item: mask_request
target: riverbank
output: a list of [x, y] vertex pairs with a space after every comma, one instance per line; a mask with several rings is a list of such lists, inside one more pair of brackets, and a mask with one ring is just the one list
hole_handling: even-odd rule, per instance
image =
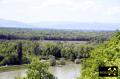
[[[17, 70], [26, 69], [28, 65], [29, 64], [25, 64], [23, 65], [18, 65], [6, 66], [1, 66], [0, 69], [0, 73], [3, 72], [9, 71], [13, 71]], [[66, 63], [63, 65], [60, 64], [60, 60], [56, 60], [56, 66], [62, 67], [63, 66], [70, 64], [76, 64], [72, 61], [68, 60], [63, 61]], [[43, 61], [49, 64], [49, 60], [45, 60], [47, 61]], [[54, 65], [53, 67], [55, 67]]]
[[[80, 76], [81, 70], [81, 65], [79, 64], [78, 64], [71, 63], [67, 64], [63, 66], [50, 66], [48, 70], [48, 71], [59, 79], [75, 79]], [[15, 77], [22, 77], [26, 76], [26, 71], [28, 70], [24, 69], [21, 69], [17, 70], [11, 71], [13, 70], [9, 71], [3, 72], [0, 73], [0, 79], [15, 79]]]
[[23, 64], [25, 65], [19, 65], [7, 66], [1, 66], [0, 68], [0, 72], [12, 71], [19, 70], [27, 68], [27, 64]]

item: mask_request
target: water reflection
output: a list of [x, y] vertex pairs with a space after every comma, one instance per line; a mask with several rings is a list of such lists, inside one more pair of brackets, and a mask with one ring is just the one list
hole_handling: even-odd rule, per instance
[[74, 64], [70, 64], [62, 67], [50, 67], [50, 72], [55, 75], [58, 79], [74, 79], [80, 75], [80, 65]]
[[0, 79], [15, 79], [15, 77], [21, 76], [19, 77], [23, 76], [21, 77], [25, 76], [25, 74], [26, 70], [16, 70], [18, 71], [14, 71], [4, 72], [0, 73]]
[[[80, 76], [80, 65], [76, 64], [68, 64], [70, 65], [66, 65], [61, 67], [51, 67], [50, 66], [49, 71], [53, 74], [59, 79], [76, 79], [76, 77]], [[4, 72], [0, 73], [0, 79], [13, 79], [17, 76], [21, 76], [19, 77], [25, 76], [25, 74], [26, 70], [16, 70], [18, 71], [14, 71]]]

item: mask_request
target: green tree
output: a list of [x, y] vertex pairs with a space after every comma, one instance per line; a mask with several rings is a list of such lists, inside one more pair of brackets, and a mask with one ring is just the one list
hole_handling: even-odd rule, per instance
[[20, 43], [22, 42], [18, 43], [18, 50], [17, 48], [18, 56], [19, 64], [22, 64], [22, 58], [23, 54], [22, 49], [22, 43]]
[[[29, 65], [28, 66], [27, 76], [21, 79], [56, 79], [48, 70], [49, 67], [48, 64], [45, 63], [40, 61], [39, 58], [33, 58], [31, 64]], [[18, 78], [16, 79], [20, 79], [22, 78]]]
[[[102, 44], [96, 48], [90, 53], [90, 57], [83, 61], [82, 64], [82, 70], [81, 77], [78, 79], [120, 79], [120, 73], [119, 75], [120, 71], [120, 32], [117, 32], [115, 36], [112, 37], [114, 38], [112, 38], [107, 42], [106, 42], [103, 44]], [[99, 77], [99, 66], [118, 66], [118, 72], [119, 70], [118, 75], [119, 76], [115, 78], [113, 77], [106, 77], [102, 78], [104, 77]]]

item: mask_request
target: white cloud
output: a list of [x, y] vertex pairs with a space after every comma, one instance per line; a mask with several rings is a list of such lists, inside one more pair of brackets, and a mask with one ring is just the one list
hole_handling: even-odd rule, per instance
[[[10, 19], [20, 21], [27, 22], [31, 22], [48, 21], [78, 21], [83, 22], [81, 21], [90, 22], [96, 22], [94, 21], [102, 22], [106, 22], [119, 21], [119, 19], [117, 18], [116, 20], [116, 17], [118, 17], [120, 18], [120, 5], [118, 5], [119, 1], [118, 2], [109, 2], [109, 0], [107, 2], [107, 3], [103, 1], [99, 0], [1, 0], [0, 3], [0, 18]], [[112, 4], [114, 3], [114, 5]]]

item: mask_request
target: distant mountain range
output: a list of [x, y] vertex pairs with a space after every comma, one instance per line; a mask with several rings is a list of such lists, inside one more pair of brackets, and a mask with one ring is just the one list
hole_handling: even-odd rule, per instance
[[8, 20], [0, 19], [0, 27], [8, 27], [21, 28], [32, 28], [33, 26], [25, 23], [14, 21]]
[[86, 23], [72, 22], [46, 22], [32, 23], [28, 23], [30, 24], [14, 21], [8, 20], [0, 19], [0, 27], [7, 27], [22, 28], [30, 28], [39, 29], [37, 28], [42, 29], [68, 29], [83, 30], [114, 30], [119, 29], [120, 31], [120, 23]]

